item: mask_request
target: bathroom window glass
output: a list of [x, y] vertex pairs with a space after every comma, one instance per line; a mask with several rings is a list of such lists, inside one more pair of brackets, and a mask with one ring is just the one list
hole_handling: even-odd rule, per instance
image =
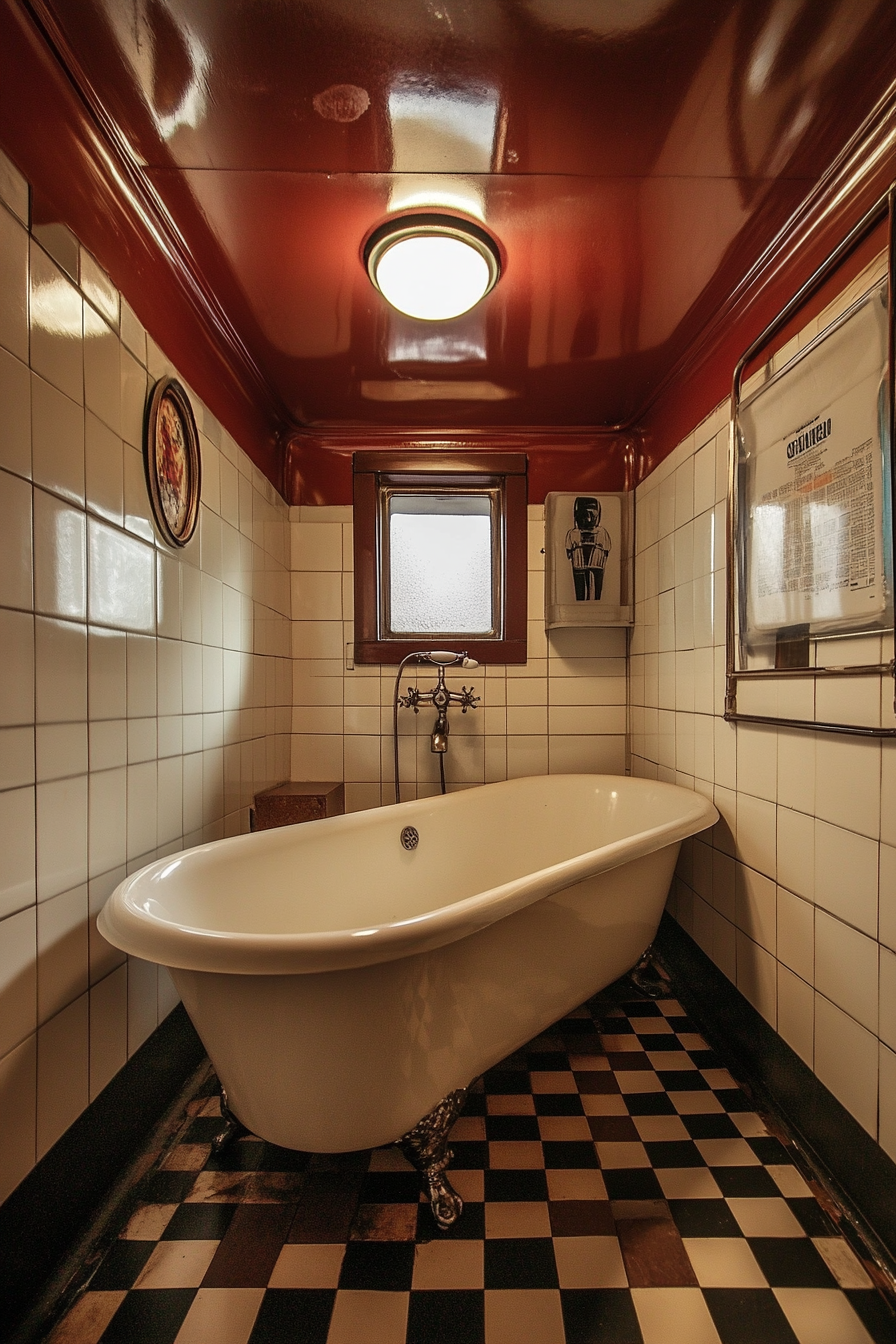
[[493, 635], [501, 568], [495, 541], [496, 492], [407, 492], [389, 491], [385, 494], [386, 568], [382, 582], [386, 636], [421, 633]]
[[422, 454], [355, 453], [354, 465], [355, 633], [353, 656], [358, 662], [395, 664], [410, 651], [436, 647], [468, 652], [480, 662], [524, 662], [526, 657], [527, 545], [526, 496], [526, 459], [524, 455], [479, 453], [467, 456], [435, 450]]

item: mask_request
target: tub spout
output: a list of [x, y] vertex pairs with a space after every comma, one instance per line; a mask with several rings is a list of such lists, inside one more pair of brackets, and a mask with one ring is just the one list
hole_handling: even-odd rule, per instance
[[397, 1142], [398, 1147], [421, 1175], [435, 1221], [440, 1228], [446, 1229], [453, 1225], [463, 1210], [463, 1202], [448, 1180], [445, 1171], [453, 1155], [447, 1144], [448, 1135], [466, 1100], [467, 1088], [461, 1088], [450, 1093]]
[[448, 749], [448, 733], [449, 729], [446, 712], [440, 709], [431, 737], [431, 752], [441, 754], [446, 753]]

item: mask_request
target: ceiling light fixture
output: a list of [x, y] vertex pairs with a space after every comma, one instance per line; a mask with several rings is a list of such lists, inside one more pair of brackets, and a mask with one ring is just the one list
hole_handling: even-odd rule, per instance
[[421, 214], [396, 217], [373, 232], [364, 249], [364, 259], [370, 279], [391, 306], [411, 317], [429, 321], [441, 321], [457, 317], [475, 306], [494, 286], [500, 276], [500, 256], [496, 244], [484, 230], [472, 222], [447, 215]]

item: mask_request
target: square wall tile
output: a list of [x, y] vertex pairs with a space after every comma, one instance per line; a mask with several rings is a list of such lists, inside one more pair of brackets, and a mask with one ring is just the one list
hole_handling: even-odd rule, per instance
[[0, 213], [0, 345], [23, 361], [27, 361], [29, 356], [28, 303], [29, 295], [29, 238], [26, 229], [4, 208]]
[[30, 351], [32, 368], [72, 400], [83, 403], [83, 299], [74, 284], [37, 244], [32, 242], [30, 249]]
[[815, 1070], [819, 1078], [873, 1137], [877, 1135], [878, 1062], [878, 1041], [872, 1034], [820, 994], [816, 994], [815, 1023]]
[[38, 969], [38, 1021], [43, 1024], [88, 989], [88, 892], [86, 883], [73, 890], [63, 893], [40, 904], [37, 911]]
[[86, 559], [86, 518], [84, 512], [37, 488], [34, 492], [34, 600], [35, 610], [45, 615], [83, 621], [86, 617], [87, 588]]
[[35, 622], [35, 661], [36, 717], [38, 723], [85, 720], [87, 716], [87, 632], [85, 626], [66, 621], [38, 617]]
[[32, 541], [32, 490], [28, 481], [4, 471], [0, 471], [0, 605], [30, 610], [33, 602]]
[[878, 944], [873, 938], [868, 937], [821, 910], [816, 910], [815, 929], [815, 988], [872, 1032], [878, 1032]]
[[36, 1105], [36, 1036], [32, 1035], [0, 1060], [0, 1113], [4, 1117], [3, 1142], [0, 1146], [0, 1201], [5, 1200], [28, 1173], [35, 1163]]
[[31, 428], [31, 376], [27, 365], [0, 346], [0, 467], [26, 478], [30, 478], [32, 470]]
[[37, 1042], [37, 1157], [42, 1157], [86, 1107], [89, 1097], [89, 1029], [88, 996], [86, 992], [39, 1029]]
[[85, 775], [38, 785], [36, 790], [37, 880], [37, 900], [41, 901], [86, 882], [88, 873], [87, 857], [88, 777]]
[[127, 965], [122, 965], [91, 988], [89, 998], [89, 1084], [90, 1100], [94, 1099], [127, 1061]]
[[37, 1025], [37, 986], [36, 973], [37, 953], [35, 908], [31, 907], [0, 921], [0, 1058], [34, 1032]]
[[815, 994], [811, 985], [779, 963], [777, 970], [778, 981], [777, 1020], [777, 1029], [782, 1037], [809, 1067], [813, 1068], [814, 1048], [814, 1022]]
[[73, 398], [36, 374], [32, 374], [32, 440], [33, 474], [36, 483], [77, 504], [83, 504], [85, 487], [85, 437], [84, 411], [77, 398]]
[[0, 833], [4, 837], [0, 852], [0, 917], [4, 917], [24, 908], [34, 902], [36, 891], [35, 864], [35, 791], [32, 786], [0, 793]]
[[815, 899], [817, 903], [839, 918], [871, 936], [876, 936], [878, 923], [878, 845], [869, 839], [819, 820], [816, 824], [815, 867]]

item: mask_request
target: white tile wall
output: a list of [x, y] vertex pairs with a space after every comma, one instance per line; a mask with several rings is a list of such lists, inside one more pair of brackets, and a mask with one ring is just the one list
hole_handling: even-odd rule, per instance
[[[711, 832], [684, 845], [669, 905], [671, 912], [771, 1024], [893, 1158], [896, 1154], [896, 941], [896, 743], [724, 722], [725, 497], [727, 488], [728, 406], [724, 402], [637, 489], [637, 604], [629, 671], [632, 772], [683, 783], [712, 797], [724, 819]], [[879, 259], [800, 338], [802, 343], [866, 288], [882, 269]], [[875, 714], [882, 689], [869, 681]], [[711, 580], [712, 599], [700, 585]], [[826, 706], [836, 718], [842, 706]]]
[[182, 552], [169, 549], [156, 537], [150, 519], [140, 451], [144, 405], [150, 382], [171, 368], [102, 271], [64, 229], [40, 234], [53, 256], [27, 230], [28, 185], [0, 154], [0, 650], [0, 1105], [4, 1135], [0, 1160], [1, 1201], [176, 1003], [170, 978], [150, 963], [128, 961], [96, 934], [94, 918], [117, 881], [158, 854], [247, 829], [248, 805], [255, 791], [289, 776], [291, 678], [288, 510], [274, 490], [196, 397], [204, 486], [199, 535]]
[[[626, 767], [626, 630], [558, 630], [546, 637], [543, 623], [544, 511], [541, 505], [529, 507], [529, 662], [519, 666], [487, 666], [464, 674], [448, 673], [449, 686], [473, 685], [482, 702], [466, 716], [452, 709], [446, 771], [449, 788], [551, 772], [624, 772]], [[396, 667], [347, 666], [346, 652], [352, 641], [352, 508], [302, 506], [291, 510], [293, 651], [294, 656], [292, 778], [345, 780], [347, 809], [358, 810], [394, 801], [391, 708]], [[415, 718], [411, 711], [399, 710], [402, 799], [438, 793], [438, 762], [428, 746], [435, 712], [423, 708]], [[408, 667], [401, 684], [431, 685], [432, 669]]]

